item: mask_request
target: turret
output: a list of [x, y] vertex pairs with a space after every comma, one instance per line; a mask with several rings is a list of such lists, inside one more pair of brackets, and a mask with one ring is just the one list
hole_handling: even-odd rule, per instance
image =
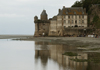
[[48, 19], [47, 16], [48, 16], [46, 12], [46, 10], [43, 10], [40, 16], [41, 18], [41, 20], [47, 20]]
[[36, 15], [34, 18], [34, 22], [38, 20], [38, 17]]

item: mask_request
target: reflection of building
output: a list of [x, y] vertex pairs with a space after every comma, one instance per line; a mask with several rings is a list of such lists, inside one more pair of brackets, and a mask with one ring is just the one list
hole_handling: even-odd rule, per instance
[[50, 58], [50, 54], [47, 44], [49, 43], [43, 42], [35, 42], [35, 57], [36, 59], [40, 58], [41, 60], [41, 64], [42, 62], [43, 66], [47, 66], [46, 65], [48, 61], [49, 56]]
[[[75, 56], [73, 56], [61, 55], [65, 52], [74, 52], [78, 54], [79, 55], [81, 56], [77, 56], [78, 59], [88, 59], [88, 55], [85, 53], [84, 53], [77, 51], [77, 47], [70, 46], [66, 45], [53, 45], [49, 43], [49, 49], [45, 50], [47, 49], [44, 50], [44, 47], [42, 50], [43, 45], [42, 44], [44, 44], [47, 45], [48, 47], [47, 43], [45, 44], [45, 42], [41, 42], [41, 46], [41, 50], [36, 49], [35, 52], [35, 54], [36, 60], [39, 56], [42, 62], [42, 64], [46, 65], [46, 64], [48, 61], [49, 56], [51, 60], [52, 59], [59, 64], [59, 67], [63, 68], [65, 70], [68, 68], [73, 70], [77, 69], [75, 70], [87, 70], [87, 62], [77, 62], [69, 59], [71, 59], [71, 58], [75, 59], [77, 57]], [[36, 45], [39, 44], [40, 46], [40, 42], [38, 43], [36, 43]]]
[[35, 35], [33, 36], [42, 36], [42, 35], [44, 32], [46, 36], [63, 36], [69, 34], [71, 35], [76, 34], [76, 35], [84, 33], [84, 29], [88, 30], [87, 25], [87, 16], [86, 9], [84, 9], [81, 7], [75, 7], [67, 8], [63, 7], [62, 11], [60, 8], [59, 11], [58, 15], [54, 16], [54, 17], [49, 19], [49, 21], [47, 18], [48, 14], [47, 16], [46, 10], [42, 10], [44, 11], [42, 12], [40, 17], [41, 17], [40, 21], [37, 16], [34, 17], [35, 27]]
[[36, 44], [35, 49], [36, 50], [49, 50], [49, 46], [46, 46], [49, 44], [46, 42], [35, 42], [35, 46]]
[[64, 65], [62, 66], [66, 69], [65, 70], [69, 68], [69, 69], [76, 70], [74, 69], [79, 70], [86, 70], [87, 68], [87, 62], [77, 62], [69, 59], [73, 59], [71, 58], [75, 59], [77, 57], [75, 56], [73, 56], [61, 55], [65, 52], [74, 52], [78, 54], [79, 55], [81, 56], [77, 56], [78, 59], [89, 59], [86, 57], [88, 57], [86, 53], [78, 52], [80, 53], [76, 52], [77, 47], [76, 49], [76, 47], [73, 48], [72, 46], [60, 45], [52, 45], [50, 48], [50, 56], [51, 58], [59, 63], [59, 65]]
[[92, 61], [88, 63], [88, 69], [93, 70], [100, 70], [100, 53], [99, 52], [97, 53], [92, 52], [88, 54], [89, 61], [90, 60]]

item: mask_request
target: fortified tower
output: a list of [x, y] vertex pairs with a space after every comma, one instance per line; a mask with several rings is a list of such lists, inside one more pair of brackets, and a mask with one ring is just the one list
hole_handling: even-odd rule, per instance
[[47, 20], [48, 14], [47, 16], [46, 10], [43, 10], [40, 16], [41, 18], [41, 20]]
[[43, 36], [43, 34], [46, 36], [48, 36], [49, 28], [49, 23], [50, 23], [48, 19], [48, 14], [47, 16], [46, 10], [43, 10], [40, 16], [40, 18], [39, 20], [37, 16], [34, 17], [35, 28], [35, 32], [34, 36]]

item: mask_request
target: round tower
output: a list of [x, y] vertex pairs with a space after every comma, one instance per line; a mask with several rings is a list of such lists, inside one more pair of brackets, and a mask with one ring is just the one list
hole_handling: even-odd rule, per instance
[[46, 10], [43, 10], [40, 16], [41, 18], [41, 20], [47, 20], [48, 19], [47, 16], [48, 16], [46, 12]]
[[37, 21], [38, 19], [38, 17], [36, 15], [34, 18], [34, 21]]

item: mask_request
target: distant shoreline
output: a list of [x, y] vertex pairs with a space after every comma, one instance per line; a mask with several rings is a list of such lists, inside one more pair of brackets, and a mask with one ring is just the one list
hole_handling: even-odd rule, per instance
[[100, 43], [100, 38], [96, 38], [82, 37], [33, 37], [33, 35], [0, 35], [0, 39], [13, 39], [11, 38], [17, 39], [26, 40], [33, 41], [37, 40], [38, 41], [52, 41], [50, 40], [54, 41], [56, 40], [59, 41], [75, 41], [87, 43], [87, 42], [96, 43]]
[[0, 35], [0, 39], [6, 39], [19, 38], [24, 38], [33, 37], [33, 35]]
[[64, 45], [64, 44], [69, 45], [75, 47], [81, 47], [81, 49], [87, 49], [96, 48], [97, 49], [98, 48], [99, 50], [100, 46], [100, 38], [96, 38], [82, 37], [34, 37], [31, 35], [11, 35], [7, 36], [9, 35], [5, 35], [1, 36], [0, 34], [0, 39], [7, 39], [18, 40], [27, 41], [40, 42], [44, 42], [51, 43], [55, 45], [59, 44]]

